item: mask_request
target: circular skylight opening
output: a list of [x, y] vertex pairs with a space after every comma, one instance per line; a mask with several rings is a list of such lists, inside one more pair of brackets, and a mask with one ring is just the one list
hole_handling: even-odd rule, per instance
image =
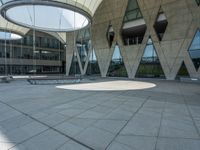
[[7, 3], [2, 6], [1, 12], [2, 16], [6, 18], [8, 20], [16, 24], [30, 28], [47, 31], [57, 31], [55, 32], [64, 31], [71, 31], [78, 30], [85, 27], [89, 25], [90, 22], [89, 15], [85, 12], [73, 6], [51, 1], [26, 1], [20, 0], [22, 1], [16, 1]]
[[15, 33], [4, 31], [0, 31], [0, 40], [18, 40], [24, 38], [20, 35]]

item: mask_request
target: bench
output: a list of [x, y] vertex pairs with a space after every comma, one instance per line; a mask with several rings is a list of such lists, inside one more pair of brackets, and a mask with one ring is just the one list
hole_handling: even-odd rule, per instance
[[27, 79], [28, 82], [33, 85], [44, 85], [55, 84], [59, 84], [74, 83], [80, 83], [82, 79], [82, 76], [68, 77], [60, 77], [56, 76], [58, 77], [53, 77], [37, 78], [33, 78]]
[[13, 77], [11, 76], [5, 76], [0, 78], [1, 83], [10, 83], [11, 80], [13, 80]]

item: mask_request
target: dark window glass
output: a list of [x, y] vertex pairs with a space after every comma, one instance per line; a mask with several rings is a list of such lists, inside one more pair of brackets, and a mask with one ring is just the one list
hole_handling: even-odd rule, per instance
[[156, 50], [154, 46], [151, 38], [149, 38], [145, 49], [139, 66], [137, 72], [136, 77], [153, 78], [165, 78], [164, 73], [161, 66], [158, 56], [156, 52]]
[[194, 65], [197, 71], [200, 65], [200, 30], [197, 30], [197, 31], [191, 45], [189, 49], [189, 53]]
[[190, 77], [184, 62], [183, 61], [182, 65], [181, 65], [176, 77], [176, 79], [185, 78], [187, 77], [188, 79]]
[[196, 0], [197, 5], [199, 6], [200, 4], [200, 0]]
[[125, 77], [129, 76], [127, 74], [126, 68], [125, 68], [123, 59], [121, 53], [120, 49], [118, 45], [116, 45], [114, 50], [112, 58], [108, 71], [107, 76], [116, 77]]
[[162, 9], [163, 8], [160, 8], [155, 22], [154, 27], [155, 30], [158, 37], [159, 41], [162, 41], [162, 39], [166, 30], [168, 23], [167, 19]]
[[138, 5], [137, 0], [129, 0], [127, 8], [125, 13], [124, 22], [127, 22], [135, 20], [142, 18], [142, 15]]
[[70, 70], [69, 75], [72, 75], [81, 74], [79, 65], [77, 56], [77, 52], [74, 52], [73, 56]]
[[86, 75], [100, 75], [100, 71], [97, 58], [95, 53], [94, 49], [93, 49], [90, 54], [89, 59], [88, 65], [86, 73]]
[[138, 4], [137, 1], [138, 0], [129, 0], [128, 3], [128, 5], [125, 14], [123, 24], [122, 34], [122, 38], [124, 43], [124, 45], [134, 45], [141, 44], [143, 40], [146, 31], [146, 27], [147, 28], [143, 19], [143, 17]]

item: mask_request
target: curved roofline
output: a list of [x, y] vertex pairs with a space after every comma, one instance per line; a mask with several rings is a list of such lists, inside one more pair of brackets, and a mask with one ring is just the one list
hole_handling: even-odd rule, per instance
[[0, 40], [13, 41], [20, 40], [24, 38], [24, 35], [16, 31], [12, 30], [5, 29], [0, 27], [0, 32], [4, 32], [11, 33], [21, 36], [21, 38], [15, 39], [4, 39], [0, 38]]
[[[29, 25], [24, 25], [26, 24], [16, 22], [5, 15], [5, 13], [8, 9], [13, 8], [18, 6], [29, 5], [37, 5], [52, 6], [57, 7], [74, 11], [79, 13], [85, 16], [88, 20], [88, 25], [83, 28], [87, 28], [91, 24], [92, 20], [92, 18], [90, 14], [84, 10], [77, 7], [73, 5], [67, 4], [69, 3], [64, 3], [56, 1], [45, 1], [47, 0], [42, 1], [38, 0], [32, 1], [23, 0], [19, 0], [17, 1], [13, 1], [3, 4], [0, 9], [0, 13], [2, 16], [4, 18], [10, 22], [23, 27], [32, 29], [34, 28], [33, 27]], [[73, 30], [52, 30], [54, 29], [50, 30], [49, 29], [45, 30], [44, 28], [36, 27], [33, 29], [36, 29], [40, 31], [49, 32], [68, 32]], [[76, 29], [72, 31], [80, 30], [81, 29]]]

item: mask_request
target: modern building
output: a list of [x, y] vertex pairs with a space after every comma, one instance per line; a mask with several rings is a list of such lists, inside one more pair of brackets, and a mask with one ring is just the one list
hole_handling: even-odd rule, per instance
[[[36, 49], [37, 50], [33, 51], [33, 32], [29, 31], [24, 37], [18, 40], [0, 40], [0, 74], [4, 75], [5, 73], [8, 74], [12, 75], [31, 74], [55, 74], [64, 73], [65, 67], [65, 60], [64, 56], [65, 56], [64, 44], [63, 44], [58, 40], [56, 38], [44, 33], [40, 32], [36, 32], [36, 40], [35, 38]], [[6, 54], [5, 51], [5, 47], [6, 49]], [[6, 57], [6, 62], [5, 60]]]
[[[6, 63], [9, 72], [16, 74], [23, 73], [28, 73], [37, 70], [36, 73], [64, 73], [67, 75], [73, 75], [77, 74], [107, 77], [144, 78], [158, 78], [172, 80], [182, 77], [200, 78], [200, 0], [167, 0], [163, 1], [157, 0], [81, 0], [77, 1], [73, 0], [67, 1], [58, 0], [52, 1], [43, 1], [37, 0], [33, 1], [34, 5], [29, 1], [20, 0], [16, 1], [10, 0], [0, 0], [2, 20], [6, 21], [14, 26], [0, 24], [1, 30], [15, 31], [21, 34], [23, 30], [23, 40], [14, 41], [1, 41], [0, 57], [1, 73], [5, 73]], [[58, 13], [47, 17], [41, 12], [44, 6], [61, 10], [54, 11]], [[75, 11], [73, 20], [66, 17], [67, 12], [61, 11], [66, 8]], [[31, 32], [27, 33], [30, 28], [34, 28], [35, 40], [25, 43], [30, 37], [34, 37]], [[19, 16], [24, 10], [25, 19]], [[7, 53], [5, 58], [5, 43], [6, 45]], [[45, 23], [40, 22], [45, 19]], [[20, 29], [15, 27], [20, 25]], [[54, 23], [50, 22], [52, 18]], [[11, 48], [12, 54], [9, 53]], [[27, 9], [23, 9], [26, 5]], [[79, 13], [80, 17], [76, 17]], [[21, 54], [20, 49], [23, 51]]]

